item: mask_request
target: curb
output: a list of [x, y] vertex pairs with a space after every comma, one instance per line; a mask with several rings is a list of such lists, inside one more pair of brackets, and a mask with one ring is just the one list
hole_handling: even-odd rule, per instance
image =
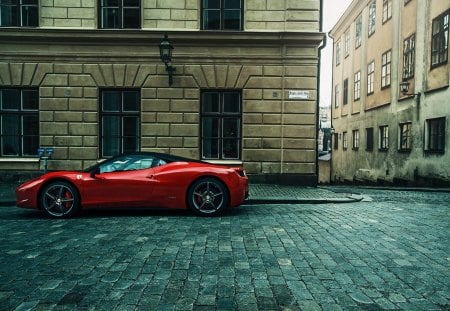
[[344, 198], [335, 198], [321, 199], [292, 197], [293, 198], [273, 197], [261, 197], [252, 199], [248, 199], [244, 201], [243, 205], [259, 204], [317, 204], [338, 203], [336, 204], [343, 203], [351, 203], [363, 201], [364, 197], [360, 195], [351, 195]]

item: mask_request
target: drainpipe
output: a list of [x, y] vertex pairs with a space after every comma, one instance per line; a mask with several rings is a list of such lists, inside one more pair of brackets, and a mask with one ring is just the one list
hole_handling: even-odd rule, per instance
[[[325, 35], [322, 43], [318, 49], [318, 68], [317, 83], [316, 90], [317, 88], [316, 105], [316, 135], [315, 139], [316, 143], [316, 180], [316, 186], [319, 182], [319, 163], [318, 156], [319, 152], [318, 148], [319, 144], [318, 140], [319, 134], [319, 122], [320, 100], [320, 80], [321, 58], [321, 53], [322, 49], [326, 47], [327, 40], [327, 36]], [[323, 0], [320, 0], [320, 16], [319, 31], [322, 32], [323, 30]], [[330, 169], [331, 171], [331, 166]]]

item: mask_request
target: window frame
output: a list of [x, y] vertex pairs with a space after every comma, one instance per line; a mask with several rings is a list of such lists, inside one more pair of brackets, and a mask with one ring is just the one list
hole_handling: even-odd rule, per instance
[[389, 147], [389, 129], [388, 125], [381, 125], [383, 126], [379, 126], [379, 151], [387, 151]]
[[374, 90], [375, 68], [375, 62], [373, 59], [367, 66], [367, 95], [371, 95], [374, 94]]
[[374, 0], [369, 4], [368, 21], [368, 35], [369, 37], [373, 35], [375, 33], [376, 25], [376, 0]]
[[372, 127], [368, 128], [366, 128], [366, 146], [365, 150], [368, 151], [373, 151], [374, 139], [374, 128]]
[[[14, 157], [18, 157], [20, 158], [36, 156], [40, 143], [39, 129], [40, 125], [39, 110], [39, 88], [5, 87], [0, 87], [0, 97], [2, 92], [7, 90], [17, 91], [19, 96], [18, 109], [3, 109], [2, 97], [0, 100], [0, 157], [9, 158]], [[18, 149], [17, 154], [5, 154], [3, 144], [5, 136], [10, 136], [3, 133], [3, 122], [5, 116], [16, 116], [19, 121], [18, 130], [19, 132], [17, 136], [18, 141], [16, 141]], [[24, 117], [33, 117], [37, 118], [37, 123], [35, 124], [37, 132], [33, 135], [25, 135], [24, 124], [25, 124]], [[37, 105], [37, 109], [30, 109], [24, 108], [24, 92], [33, 92], [36, 97], [34, 99]], [[25, 137], [34, 137], [35, 149], [29, 153], [25, 153], [25, 144], [30, 145], [24, 142]]]
[[[104, 27], [104, 19], [106, 18], [104, 14], [104, 8], [113, 8], [112, 6], [103, 5], [103, 0], [98, 0], [98, 28], [101, 29], [142, 29], [142, 1], [138, 1], [139, 5], [137, 6], [125, 6], [123, 0], [118, 0], [119, 2], [118, 6], [114, 8], [117, 8], [118, 12], [119, 12], [118, 21], [121, 24], [117, 27], [108, 25]], [[133, 9], [138, 11], [138, 22], [137, 20], [138, 25], [135, 27], [125, 27], [124, 22], [126, 17], [124, 11], [124, 10], [128, 9]]]
[[356, 130], [352, 130], [352, 149], [356, 151], [359, 149], [360, 141], [359, 129], [354, 129]]
[[355, 20], [355, 49], [359, 48], [361, 46], [362, 42], [362, 15], [359, 15]]
[[383, 24], [389, 21], [392, 17], [392, 0], [383, 0], [383, 5], [382, 22]]
[[[136, 148], [132, 151], [139, 151], [141, 147], [141, 99], [142, 97], [140, 88], [102, 88], [99, 91], [99, 154], [100, 158], [110, 158], [125, 152], [132, 152], [125, 149], [124, 146], [124, 139], [128, 137], [136, 139]], [[105, 145], [104, 139], [106, 136], [104, 132], [104, 117], [116, 117], [120, 120], [118, 125], [119, 131], [118, 136], [113, 138], [117, 139], [118, 147], [117, 153], [107, 154], [104, 149]], [[103, 101], [106, 92], [120, 92], [121, 97], [120, 108], [116, 111], [105, 111], [103, 107], [104, 102]], [[136, 105], [137, 103], [137, 110], [124, 110], [124, 92], [134, 92], [138, 95]], [[132, 136], [125, 135], [124, 130], [124, 118], [137, 118], [136, 129], [136, 134]]]
[[341, 62], [341, 41], [337, 41], [339, 42], [336, 42], [336, 49], [335, 58], [336, 66], [339, 66]]
[[348, 142], [347, 131], [345, 131], [342, 133], [343, 141], [343, 150], [347, 150], [348, 148]]
[[411, 151], [412, 143], [412, 122], [405, 122], [399, 124], [399, 146], [398, 150], [401, 152], [409, 152]]
[[333, 148], [334, 150], [338, 150], [338, 139], [339, 135], [338, 133], [334, 133], [333, 136]]
[[[446, 117], [441, 117], [439, 118], [426, 119], [426, 132], [427, 130], [426, 137], [427, 141], [426, 142], [426, 152], [431, 153], [445, 153], [445, 145], [446, 139], [445, 135], [446, 129]], [[437, 131], [438, 132], [434, 131], [437, 126]], [[433, 130], [432, 129], [433, 126]]]
[[390, 87], [391, 83], [391, 70], [392, 62], [391, 64], [392, 58], [392, 52], [393, 51], [389, 50], [382, 54], [382, 59], [381, 64], [382, 62], [381, 73], [381, 89], [384, 89]]
[[344, 55], [346, 59], [349, 55], [350, 53], [350, 31], [349, 29], [345, 32], [344, 37]]
[[354, 75], [354, 101], [360, 100], [361, 96], [361, 72], [359, 69]]
[[[202, 160], [242, 160], [242, 143], [243, 139], [242, 134], [243, 113], [242, 111], [243, 105], [242, 94], [242, 90], [228, 90], [206, 89], [201, 90], [200, 117], [200, 156]], [[206, 118], [216, 118], [219, 122], [218, 137], [209, 136], [205, 136], [204, 120]], [[204, 96], [209, 93], [218, 93], [218, 111], [208, 112], [204, 111], [205, 100]], [[239, 96], [239, 104], [237, 102], [238, 112], [225, 112], [225, 102], [224, 95], [233, 93]], [[224, 119], [236, 119], [239, 123], [237, 130], [240, 132], [233, 136], [224, 136]], [[217, 138], [217, 157], [210, 156], [206, 156], [205, 151], [205, 143], [207, 138]], [[227, 157], [225, 154], [224, 140], [235, 140], [234, 143], [237, 143], [237, 155], [234, 157]]]
[[347, 105], [348, 104], [349, 94], [349, 85], [348, 78], [345, 78], [343, 82], [343, 105]]
[[[449, 31], [450, 9], [449, 9], [433, 19], [432, 24], [431, 31], [432, 35], [431, 44], [431, 48], [430, 52], [431, 56], [431, 69], [447, 64], [448, 60], [448, 49]], [[436, 23], [438, 25], [439, 31], [435, 33], [435, 27]], [[434, 58], [437, 54], [437, 61], [434, 61]]]
[[403, 43], [403, 65], [402, 78], [405, 79], [411, 79], [414, 77], [415, 71], [415, 33], [413, 33], [413, 34], [406, 38]]
[[334, 101], [335, 99], [335, 108], [339, 108], [340, 104], [340, 93], [339, 84], [336, 84], [334, 90], [335, 96]]
[[[231, 9], [226, 9], [224, 6], [226, 0], [220, 0], [219, 9], [205, 9], [205, 0], [201, 0], [200, 9], [200, 16], [201, 30], [206, 31], [244, 31], [244, 11], [245, 5], [244, 0], [240, 0], [239, 28], [224, 28], [225, 22], [225, 15], [226, 11]], [[206, 11], [211, 11], [213, 10], [219, 11], [220, 20], [220, 24], [219, 28], [211, 28], [205, 27], [205, 19], [206, 21], [205, 15]]]
[[[14, 4], [0, 4], [0, 28], [9, 27], [16, 27], [27, 28], [25, 27], [34, 28], [39, 27], [40, 13], [39, 4], [39, 0], [33, 0], [35, 3], [25, 3], [27, 4], [22, 3], [22, 0], [14, 0]], [[6, 8], [11, 8], [11, 12], [14, 17], [15, 14], [15, 19], [12, 23], [4, 25], [2, 23], [2, 11]], [[35, 23], [31, 24], [31, 23], [24, 24], [24, 19], [27, 15], [24, 13], [29, 12], [29, 8], [35, 9]]]

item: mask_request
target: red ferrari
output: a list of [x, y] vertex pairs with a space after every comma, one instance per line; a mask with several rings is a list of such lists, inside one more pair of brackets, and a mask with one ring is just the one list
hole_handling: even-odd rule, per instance
[[122, 154], [95, 165], [81, 172], [73, 171], [65, 171], [51, 172], [26, 182], [16, 189], [16, 203], [19, 207], [39, 209], [45, 211], [48, 216], [55, 218], [66, 218], [74, 215], [82, 209], [105, 207], [160, 207], [184, 209], [189, 207], [196, 215], [207, 216], [213, 216], [221, 214], [224, 209], [239, 206], [248, 196], [248, 179], [243, 168], [239, 167], [228, 167], [166, 154], [140, 152], [132, 154]]

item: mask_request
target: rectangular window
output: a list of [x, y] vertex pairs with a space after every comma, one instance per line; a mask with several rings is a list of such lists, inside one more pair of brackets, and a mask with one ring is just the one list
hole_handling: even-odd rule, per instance
[[366, 151], [372, 151], [373, 149], [373, 145], [374, 141], [373, 136], [373, 128], [366, 128]]
[[38, 0], [0, 0], [0, 27], [37, 27], [39, 19], [39, 11]]
[[241, 104], [241, 92], [235, 91], [204, 91], [201, 95], [201, 151], [202, 159], [216, 159], [220, 160], [231, 159], [241, 159], [241, 139], [242, 141], [241, 126], [242, 113]]
[[433, 119], [426, 120], [427, 124], [427, 139], [428, 141], [426, 145], [427, 147], [427, 151], [434, 152], [445, 152], [445, 118], [437, 118]]
[[390, 86], [391, 82], [391, 50], [388, 51], [382, 54], [382, 62], [381, 75], [382, 73], [381, 80], [381, 87], [384, 88]]
[[403, 51], [403, 79], [409, 79], [414, 77], [415, 55], [415, 34], [414, 34], [404, 40]]
[[345, 79], [343, 85], [343, 105], [349, 104], [348, 103], [348, 92], [349, 94], [348, 85], [348, 79]]
[[36, 89], [0, 88], [0, 156], [13, 156], [17, 157], [30, 156], [36, 156], [39, 145], [39, 91]]
[[335, 58], [336, 66], [340, 64], [341, 56], [341, 42], [337, 42], [336, 45], [336, 49]]
[[389, 145], [388, 128], [388, 126], [380, 126], [379, 129], [379, 149], [382, 150], [387, 150]]
[[338, 133], [334, 133], [333, 136], [333, 147], [336, 151], [338, 148], [338, 138], [339, 134]]
[[359, 134], [359, 130], [353, 130], [352, 133], [352, 149], [354, 150], [358, 150], [359, 148], [360, 139]]
[[104, 89], [100, 91], [100, 157], [110, 157], [122, 153], [132, 152], [140, 150], [140, 91], [135, 89]]
[[374, 81], [375, 67], [375, 63], [373, 60], [372, 62], [368, 64], [367, 75], [367, 94], [369, 95], [374, 93]]
[[335, 108], [338, 108], [339, 106], [340, 94], [339, 89], [339, 85], [336, 85], [335, 88]]
[[343, 138], [343, 148], [345, 151], [348, 147], [347, 132], [343, 132], [342, 136]]
[[375, 32], [376, 16], [376, 2], [375, 0], [370, 3], [369, 8], [368, 27], [368, 35], [370, 36]]
[[243, 0], [202, 0], [202, 30], [242, 30], [243, 28], [242, 16], [243, 12]]
[[99, 6], [99, 27], [103, 29], [137, 29], [141, 27], [141, 1], [137, 0], [98, 0]]
[[432, 25], [432, 35], [431, 58], [431, 68], [436, 67], [441, 65], [447, 63], [448, 53], [449, 27], [449, 20], [450, 10], [448, 10], [433, 20]]
[[400, 133], [399, 150], [402, 151], [409, 151], [411, 150], [412, 136], [412, 124], [413, 123], [409, 122], [407, 123], [403, 123], [399, 125], [399, 135]]
[[360, 45], [361, 47], [362, 39], [362, 16], [359, 16], [355, 21], [355, 48], [358, 48]]
[[348, 57], [350, 52], [350, 32], [348, 29], [345, 34], [345, 40], [344, 49], [345, 57]]
[[383, 0], [383, 9], [382, 22], [384, 23], [391, 19], [392, 15], [392, 0]]
[[360, 99], [361, 89], [361, 72], [359, 71], [354, 74], [354, 99], [355, 101]]

